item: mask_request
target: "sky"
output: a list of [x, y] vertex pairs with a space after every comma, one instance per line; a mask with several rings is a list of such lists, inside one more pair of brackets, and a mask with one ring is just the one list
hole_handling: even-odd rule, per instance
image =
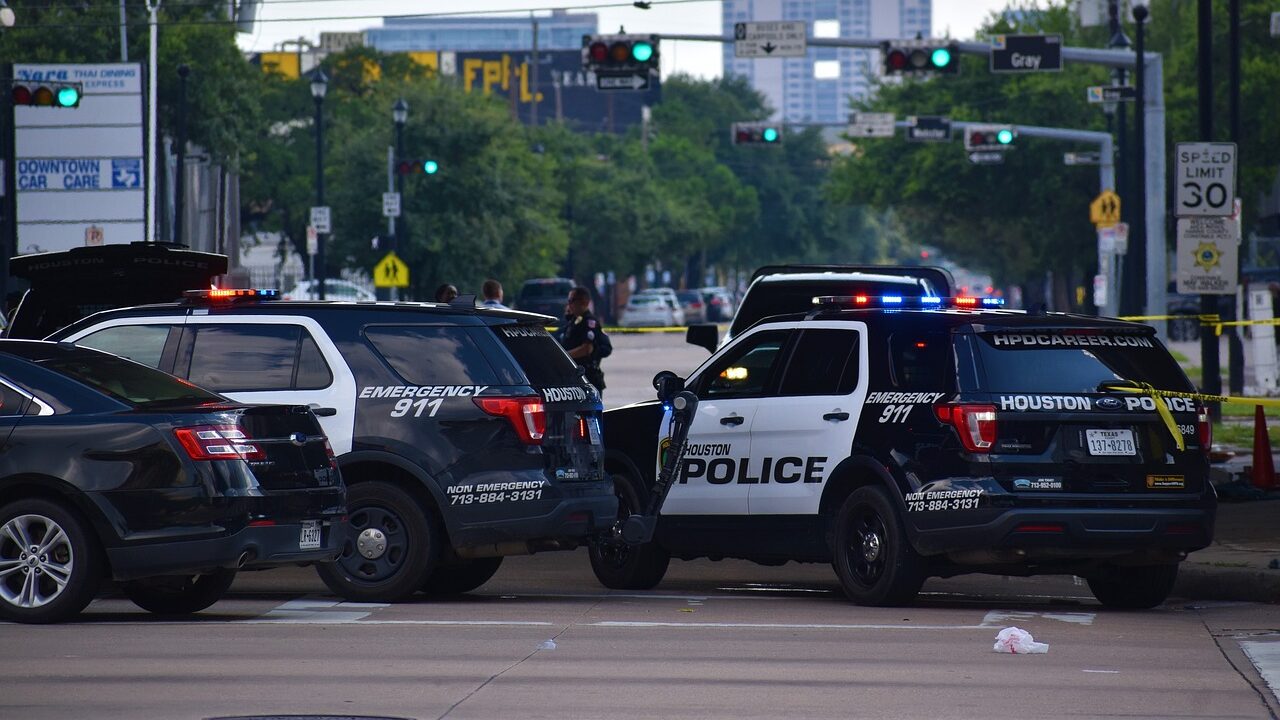
[[[297, 40], [300, 36], [316, 42], [321, 31], [356, 31], [379, 26], [383, 15], [451, 12], [460, 9], [457, 0], [266, 0], [259, 11], [255, 33], [239, 35], [241, 49], [248, 51], [269, 51], [285, 40]], [[610, 7], [584, 11], [599, 14], [601, 32], [610, 32], [621, 26], [629, 32], [681, 34], [721, 34], [720, 4], [719, 0], [699, 0], [663, 5], [661, 0], [652, 0], [652, 9], [642, 10], [631, 7]], [[949, 33], [952, 38], [969, 39], [989, 13], [1008, 4], [1008, 0], [933, 0], [933, 35], [939, 36]], [[722, 73], [721, 46], [717, 43], [683, 41], [664, 41], [662, 45], [662, 71], [665, 76], [680, 71], [701, 78], [717, 77]], [[530, 10], [620, 3], [616, 0], [471, 0], [464, 6], [470, 10], [512, 10], [526, 15]], [[336, 20], [313, 19], [337, 17], [365, 16], [360, 18]]]

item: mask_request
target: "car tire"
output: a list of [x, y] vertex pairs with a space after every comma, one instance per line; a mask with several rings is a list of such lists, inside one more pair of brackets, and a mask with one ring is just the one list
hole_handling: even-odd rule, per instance
[[348, 600], [360, 602], [396, 602], [406, 599], [422, 587], [436, 565], [440, 552], [440, 535], [435, 517], [421, 506], [408, 492], [390, 483], [369, 480], [348, 487], [347, 502], [349, 523], [347, 537], [335, 562], [317, 564], [319, 577], [334, 593]]
[[[80, 613], [96, 595], [102, 579], [101, 549], [89, 526], [77, 514], [52, 501], [34, 498], [9, 503], [0, 509], [0, 619], [33, 624], [61, 622]], [[38, 549], [33, 559], [32, 546]]]
[[879, 606], [894, 606], [911, 604], [925, 580], [924, 561], [911, 546], [907, 538], [900, 515], [884, 489], [876, 486], [864, 486], [854, 491], [841, 506], [835, 519], [833, 566], [847, 597], [858, 605]]
[[458, 561], [453, 563], [438, 565], [422, 586], [422, 592], [433, 597], [447, 596], [463, 594], [479, 588], [492, 578], [502, 564], [503, 557], [493, 557]]
[[[606, 537], [593, 540], [589, 545], [589, 556], [593, 572], [600, 583], [609, 589], [628, 590], [646, 590], [657, 586], [665, 576], [670, 560], [669, 554], [655, 542], [633, 545], [623, 542], [620, 538]], [[622, 520], [642, 510], [641, 495], [638, 483], [628, 475], [616, 472], [612, 477], [618, 501], [618, 519]]]
[[187, 615], [199, 612], [211, 606], [224, 596], [236, 577], [236, 570], [220, 568], [211, 572], [197, 575], [149, 577], [121, 583], [121, 589], [127, 598], [143, 609], [162, 615]]
[[1120, 567], [1108, 566], [1086, 576], [1088, 584], [1096, 599], [1106, 607], [1118, 609], [1148, 609], [1156, 607], [1165, 601], [1172, 591], [1177, 578], [1178, 568], [1177, 563], [1172, 564], [1132, 567]]

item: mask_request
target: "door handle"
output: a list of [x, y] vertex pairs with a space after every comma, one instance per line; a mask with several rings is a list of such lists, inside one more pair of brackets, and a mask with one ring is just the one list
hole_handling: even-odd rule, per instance
[[720, 424], [727, 426], [738, 426], [743, 424], [746, 420], [742, 416], [734, 415], [727, 416], [720, 419]]
[[321, 407], [314, 405], [309, 406], [312, 412], [319, 417], [327, 417], [336, 416], [337, 412], [337, 409], [332, 407]]
[[828, 421], [847, 421], [850, 416], [848, 412], [830, 412], [823, 415], [823, 420]]

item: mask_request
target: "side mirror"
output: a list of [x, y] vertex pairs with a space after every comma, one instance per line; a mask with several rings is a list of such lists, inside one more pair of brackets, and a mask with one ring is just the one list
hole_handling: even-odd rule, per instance
[[686, 334], [686, 343], [706, 348], [710, 352], [714, 353], [717, 348], [719, 340], [719, 329], [717, 325], [712, 323], [689, 324]]
[[684, 380], [673, 372], [665, 370], [656, 374], [653, 380], [653, 385], [657, 393], [658, 399], [665, 403], [678, 393], [684, 390]]

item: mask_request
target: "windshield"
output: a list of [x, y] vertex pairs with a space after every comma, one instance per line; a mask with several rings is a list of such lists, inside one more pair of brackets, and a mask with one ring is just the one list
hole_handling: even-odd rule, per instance
[[925, 289], [919, 281], [899, 282], [888, 282], [833, 279], [829, 281], [801, 282], [758, 282], [749, 290], [732, 322], [729, 334], [737, 335], [763, 318], [778, 315], [807, 312], [814, 309], [813, 298], [819, 296], [879, 295], [885, 293], [899, 294], [905, 297], [919, 297], [925, 295]]
[[1190, 383], [1173, 358], [1158, 340], [1150, 336], [1057, 330], [1043, 331], [984, 333], [977, 344], [985, 377], [983, 388], [991, 392], [1012, 392], [1087, 393], [1098, 392], [1102, 383], [1130, 382], [1148, 383], [1159, 389], [1175, 391], [1192, 391]]
[[50, 357], [32, 360], [37, 364], [68, 376], [105, 394], [134, 406], [219, 404], [226, 401], [222, 397], [160, 371], [126, 359], [104, 353], [82, 350], [57, 353]]

